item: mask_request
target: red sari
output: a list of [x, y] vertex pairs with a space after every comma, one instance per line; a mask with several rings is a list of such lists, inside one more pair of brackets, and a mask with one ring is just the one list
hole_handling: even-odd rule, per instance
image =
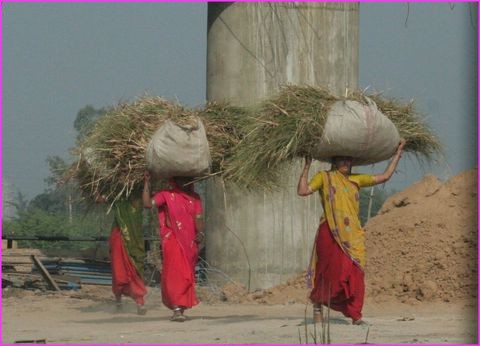
[[125, 295], [131, 297], [138, 305], [144, 305], [144, 295], [147, 293], [145, 285], [143, 280], [129, 256], [124, 244], [120, 227], [113, 227], [111, 233], [109, 240], [112, 274], [112, 290], [115, 296], [118, 297]]
[[162, 250], [163, 254], [161, 283], [162, 297], [162, 301], [168, 308], [173, 309], [177, 307], [186, 308], [190, 308], [199, 303], [195, 293], [195, 282], [194, 271], [198, 256], [198, 247], [195, 241], [196, 231], [195, 222], [195, 218], [202, 213], [202, 207], [199, 195], [194, 192], [188, 192], [181, 190], [175, 183], [173, 189], [160, 191], [153, 196], [154, 201], [159, 210], [160, 236], [162, 240]]
[[317, 259], [315, 270], [314, 285], [310, 295], [310, 298], [312, 302], [326, 306], [330, 305], [333, 310], [341, 312], [347, 317], [357, 320], [361, 319], [365, 288], [364, 281], [364, 273], [359, 266], [352, 261], [341, 249], [333, 237], [327, 222], [323, 221], [320, 225], [318, 230], [315, 244]]

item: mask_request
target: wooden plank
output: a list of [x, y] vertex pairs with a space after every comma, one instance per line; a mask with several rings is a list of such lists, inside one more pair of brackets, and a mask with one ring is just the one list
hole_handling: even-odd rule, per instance
[[37, 258], [35, 255], [31, 255], [30, 257], [33, 262], [40, 272], [43, 278], [54, 290], [59, 291], [61, 290], [57, 284], [43, 265]]
[[110, 286], [113, 284], [110, 282], [93, 282], [95, 281], [90, 282], [86, 282], [82, 281], [81, 284], [84, 285], [101, 286]]
[[[56, 275], [50, 274], [51, 277], [58, 283], [70, 283], [81, 284], [81, 279], [78, 277], [60, 275]], [[23, 277], [33, 279], [37, 279], [41, 278], [41, 275], [37, 274], [27, 273], [20, 273], [16, 272], [18, 273], [2, 273], [2, 277], [5, 277], [6, 279], [18, 277]]]
[[61, 270], [60, 269], [59, 274], [62, 276], [67, 276], [80, 278], [82, 282], [85, 280], [112, 281], [112, 277], [111, 273], [86, 272], [67, 271]]
[[37, 339], [35, 340], [18, 340], [14, 341], [14, 344], [31, 344], [29, 343], [38, 344], [46, 344], [46, 339]]

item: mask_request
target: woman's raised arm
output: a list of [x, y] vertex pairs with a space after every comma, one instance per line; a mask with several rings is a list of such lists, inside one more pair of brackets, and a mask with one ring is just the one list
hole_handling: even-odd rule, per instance
[[144, 208], [152, 208], [152, 202], [150, 192], [150, 174], [147, 170], [144, 174], [144, 186], [142, 195], [143, 203]]
[[384, 172], [385, 173], [379, 174], [374, 176], [375, 182], [375, 184], [380, 184], [385, 182], [389, 180], [393, 174], [397, 166], [402, 154], [404, 146], [405, 146], [406, 142], [404, 139], [401, 139], [396, 152], [393, 156], [393, 158]]
[[297, 194], [301, 196], [307, 196], [313, 193], [313, 192], [308, 185], [308, 175], [309, 171], [312, 161], [312, 159], [308, 157], [305, 158], [305, 163], [304, 168], [301, 175], [300, 176], [297, 188]]

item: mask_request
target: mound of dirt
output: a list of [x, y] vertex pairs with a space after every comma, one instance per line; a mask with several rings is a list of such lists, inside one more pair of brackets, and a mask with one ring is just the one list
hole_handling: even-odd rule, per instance
[[207, 303], [214, 303], [225, 302], [235, 304], [246, 304], [250, 303], [267, 304], [285, 304], [304, 303], [308, 302], [308, 295], [310, 290], [306, 288], [305, 273], [294, 276], [285, 283], [268, 289], [259, 290], [249, 293], [247, 289], [243, 284], [236, 282], [227, 283], [223, 287], [215, 289], [211, 287], [202, 287], [200, 286], [196, 288], [197, 294], [200, 300]]
[[305, 272], [290, 279], [285, 283], [271, 288], [254, 292], [249, 295], [250, 299], [255, 302], [265, 304], [285, 304], [304, 303], [308, 302], [308, 298], [310, 291], [306, 286]]
[[428, 176], [405, 190], [390, 197], [383, 205], [378, 215], [370, 220], [366, 225], [366, 247], [367, 255], [366, 278], [367, 296], [382, 300], [390, 297], [403, 302], [441, 300], [446, 301], [462, 299], [476, 299], [477, 292], [477, 170], [469, 170], [443, 183], [433, 176]]

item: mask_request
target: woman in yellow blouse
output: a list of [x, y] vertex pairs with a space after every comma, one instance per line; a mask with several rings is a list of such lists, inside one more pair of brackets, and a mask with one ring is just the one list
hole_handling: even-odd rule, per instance
[[393, 158], [384, 173], [376, 175], [356, 174], [351, 174], [352, 158], [348, 157], [336, 157], [332, 159], [332, 167], [330, 171], [320, 171], [307, 183], [311, 159], [306, 159], [304, 168], [299, 180], [297, 192], [300, 196], [307, 196], [319, 190], [324, 213], [318, 229], [311, 263], [308, 273], [309, 279], [314, 286], [309, 297], [314, 304], [314, 319], [316, 323], [321, 322], [321, 305], [328, 305], [333, 309], [341, 312], [346, 316], [352, 318], [352, 323], [357, 325], [366, 324], [362, 319], [362, 311], [364, 296], [365, 237], [359, 218], [359, 188], [384, 183], [392, 176], [399, 162], [405, 143], [402, 139]]

